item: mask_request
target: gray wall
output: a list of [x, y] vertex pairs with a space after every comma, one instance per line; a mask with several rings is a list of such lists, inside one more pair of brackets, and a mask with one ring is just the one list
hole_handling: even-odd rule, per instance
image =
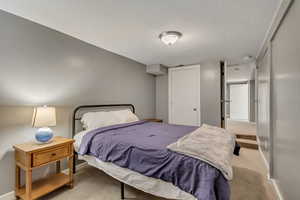
[[293, 4], [277, 33], [272, 43], [272, 79], [273, 79], [271, 107], [273, 111], [272, 118], [273, 123], [274, 149], [273, 154], [274, 158], [273, 162], [274, 166], [274, 176], [285, 199], [288, 200], [298, 200], [300, 197], [299, 185], [300, 187], [300, 149], [299, 151], [300, 143], [300, 88], [299, 90], [300, 82], [300, 28], [299, 24], [300, 16], [300, 1], [296, 0]]
[[255, 111], [256, 113], [255, 106], [255, 80], [250, 80], [249, 83], [249, 119], [251, 122], [255, 122], [255, 114], [256, 116]]
[[200, 85], [201, 89], [200, 93], [201, 97], [201, 119], [202, 123], [211, 124], [209, 125], [221, 126], [221, 106], [220, 108], [221, 83], [220, 74], [221, 76], [220, 67], [220, 62], [206, 62], [204, 63], [200, 63], [201, 82]]
[[[200, 93], [201, 97], [201, 119], [202, 123], [213, 125], [220, 126], [221, 122], [220, 105], [220, 62], [206, 62], [200, 63], [201, 83], [201, 89]], [[156, 106], [156, 117], [159, 118], [168, 119], [168, 75], [162, 76], [156, 76], [156, 101], [157, 99]]]
[[[15, 171], [14, 164], [15, 166], [14, 154], [13, 147], [12, 149], [13, 144], [23, 143], [24, 142], [33, 140], [34, 136], [34, 132], [37, 131], [31, 127], [31, 121], [33, 110], [33, 108], [29, 106], [0, 106], [0, 177], [1, 175], [0, 184], [0, 195], [10, 192], [14, 190]], [[60, 136], [71, 137], [71, 114], [73, 109], [69, 107], [57, 107], [57, 126], [52, 128], [56, 136]], [[34, 179], [45, 176], [52, 172], [55, 166], [48, 166], [34, 170], [33, 175]]]
[[[54, 130], [56, 135], [70, 136], [71, 113], [76, 105], [85, 104], [128, 103], [134, 104], [140, 118], [150, 118], [155, 116], [155, 77], [146, 73], [145, 65], [96, 47], [66, 35], [10, 14], [0, 11], [0, 22], [1, 26], [0, 37], [0, 133], [0, 195], [13, 190], [14, 176], [14, 163], [12, 145], [33, 139], [34, 131], [30, 126], [33, 110], [32, 106], [47, 104], [56, 106], [58, 122]], [[35, 172], [35, 177], [47, 174], [49, 168]]]
[[165, 75], [161, 76], [156, 76], [156, 118], [158, 119], [162, 119], [164, 122], [168, 122], [168, 75]]

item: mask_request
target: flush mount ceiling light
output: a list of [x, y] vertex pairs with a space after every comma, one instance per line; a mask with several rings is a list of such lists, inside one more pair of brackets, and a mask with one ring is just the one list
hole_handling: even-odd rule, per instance
[[182, 33], [175, 31], [165, 31], [167, 32], [163, 32], [159, 35], [159, 39], [164, 43], [167, 45], [172, 45], [178, 41], [178, 38], [179, 40], [182, 36]]

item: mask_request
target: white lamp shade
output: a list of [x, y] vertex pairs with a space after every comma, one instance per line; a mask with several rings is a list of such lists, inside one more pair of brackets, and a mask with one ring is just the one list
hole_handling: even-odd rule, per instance
[[50, 107], [44, 106], [42, 107], [37, 107], [34, 109], [32, 121], [32, 126], [35, 127], [43, 127], [56, 126], [56, 112], [54, 107]]

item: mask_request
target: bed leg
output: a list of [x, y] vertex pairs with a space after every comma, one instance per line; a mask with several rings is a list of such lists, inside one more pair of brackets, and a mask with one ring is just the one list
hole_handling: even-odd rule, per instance
[[125, 184], [121, 182], [121, 200], [125, 200], [125, 196], [124, 192]]
[[77, 152], [74, 152], [73, 155], [73, 174], [77, 173], [76, 172], [76, 164]]

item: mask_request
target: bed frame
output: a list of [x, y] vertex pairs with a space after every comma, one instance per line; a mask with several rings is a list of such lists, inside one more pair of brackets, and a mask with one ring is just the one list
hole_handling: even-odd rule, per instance
[[[83, 105], [76, 107], [73, 113], [72, 124], [72, 137], [74, 137], [77, 131], [76, 127], [77, 121], [79, 121], [81, 120], [81, 116], [85, 113], [84, 112], [79, 115], [78, 113], [83, 110], [86, 110], [86, 112], [96, 110], [103, 110], [111, 108], [111, 109], [122, 108], [129, 108], [131, 109], [133, 113], [135, 113], [135, 109], [134, 105], [130, 104], [107, 104], [103, 105]], [[121, 200], [124, 200], [125, 198], [124, 192], [125, 184], [122, 182], [120, 182]], [[75, 153], [74, 151], [73, 168], [73, 172], [75, 175], [76, 171], [76, 161], [78, 156], [76, 151]]]

